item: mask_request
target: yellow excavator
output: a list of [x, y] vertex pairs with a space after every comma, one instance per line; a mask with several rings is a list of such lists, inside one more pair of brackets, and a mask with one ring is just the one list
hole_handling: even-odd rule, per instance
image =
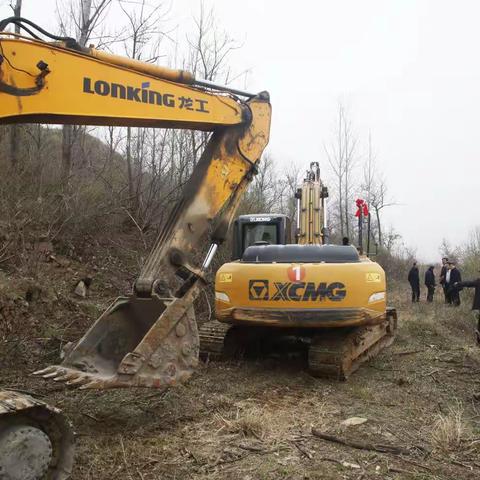
[[313, 162], [302, 185], [297, 191], [296, 244], [290, 244], [290, 221], [286, 215], [272, 214], [242, 215], [235, 221], [233, 240], [233, 261], [222, 266], [215, 276], [215, 307], [217, 320], [205, 323], [200, 330], [201, 356], [226, 357], [261, 350], [279, 339], [293, 338], [301, 341], [307, 349], [309, 370], [313, 375], [345, 379], [365, 361], [393, 342], [397, 319], [396, 309], [387, 307], [385, 273], [379, 264], [360, 254], [357, 248], [351, 245], [328, 245], [327, 204], [328, 190], [321, 180], [319, 165]]
[[[271, 111], [268, 92], [253, 94], [194, 79], [192, 74], [113, 55], [79, 45], [74, 39], [52, 35], [27, 19], [13, 17], [0, 21], [0, 123], [38, 123], [131, 126], [194, 129], [213, 133], [183, 192], [182, 197], [165, 224], [129, 296], [116, 299], [112, 304], [67, 354], [62, 364], [48, 367], [36, 373], [48, 379], [83, 388], [147, 387], [162, 388], [184, 382], [190, 377], [198, 362], [199, 339], [192, 303], [206, 282], [205, 274], [219, 245], [223, 242], [242, 195], [257, 170], [257, 164], [269, 138]], [[68, 477], [72, 458], [71, 437], [59, 411], [16, 392], [2, 391], [0, 397], [0, 478], [10, 480], [63, 479]], [[18, 25], [28, 36], [13, 34], [6, 31], [10, 24]], [[194, 260], [207, 244], [211, 244], [202, 262], [198, 265]], [[50, 417], [59, 425], [55, 429]], [[24, 444], [26, 448], [10, 448]]]

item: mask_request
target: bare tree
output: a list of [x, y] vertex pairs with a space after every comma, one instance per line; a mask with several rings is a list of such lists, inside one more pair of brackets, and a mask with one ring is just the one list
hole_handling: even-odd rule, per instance
[[350, 120], [346, 117], [345, 110], [343, 113], [343, 143], [345, 159], [344, 165], [345, 165], [344, 179], [345, 183], [344, 191], [345, 197], [344, 207], [345, 225], [346, 236], [350, 238], [350, 226], [351, 206], [353, 202], [353, 190], [355, 187], [353, 180], [353, 174], [357, 161], [356, 152], [357, 140], [353, 133]]
[[366, 198], [368, 204], [374, 215], [374, 221], [372, 224], [372, 230], [376, 233], [379, 246], [387, 246], [387, 242], [383, 234], [383, 225], [381, 215], [384, 208], [396, 205], [396, 202], [390, 199], [387, 186], [386, 178], [380, 170], [376, 160], [375, 154], [373, 153], [372, 140], [371, 134], [369, 134], [368, 153], [367, 158], [364, 164], [363, 173], [363, 181], [361, 187], [362, 193]]
[[297, 164], [291, 164], [286, 170], [280, 180], [280, 198], [281, 212], [287, 214], [291, 220], [296, 219], [297, 209], [297, 203], [295, 197], [296, 192], [301, 182], [301, 171]]
[[375, 213], [377, 233], [378, 233], [378, 242], [381, 247], [384, 243], [382, 228], [381, 214], [384, 208], [396, 205], [396, 202], [392, 201], [389, 196], [388, 191], [386, 180], [383, 174], [378, 174], [375, 184], [375, 188], [371, 193], [370, 204], [373, 209]]
[[439, 248], [440, 254], [441, 252], [442, 257], [445, 257], [451, 260], [457, 261], [460, 255], [459, 254], [459, 248], [454, 246], [445, 238], [443, 238], [441, 244]]
[[281, 190], [278, 179], [276, 175], [275, 167], [273, 159], [270, 155], [265, 154], [258, 166], [258, 172], [253, 181], [249, 189], [244, 202], [242, 202], [242, 210], [246, 213], [268, 213], [273, 211], [277, 212], [278, 205], [280, 204]]
[[368, 152], [366, 160], [363, 166], [363, 181], [361, 187], [364, 193], [365, 199], [368, 205], [370, 205], [372, 196], [376, 186], [376, 159], [374, 153], [373, 153], [371, 133], [369, 133], [368, 148]]
[[[185, 68], [193, 73], [196, 77], [227, 85], [237, 77], [232, 75], [230, 66], [228, 61], [229, 57], [234, 50], [240, 48], [240, 44], [230, 36], [228, 32], [220, 29], [213, 9], [206, 11], [202, 1], [199, 16], [193, 20], [195, 25], [193, 34], [187, 36], [187, 41], [189, 49], [187, 56], [183, 63]], [[190, 140], [190, 144], [193, 166], [197, 161], [209, 137], [209, 134], [205, 132], [192, 132], [188, 133]]]
[[[76, 36], [78, 43], [82, 46], [86, 45], [93, 31], [102, 20], [112, 0], [78, 0], [76, 1], [70, 0], [69, 13], [66, 19], [60, 18], [60, 28], [63, 34], [67, 34], [72, 27], [72, 22], [76, 32]], [[64, 188], [68, 186], [71, 174], [73, 161], [73, 149], [75, 142], [84, 134], [84, 128], [80, 126], [70, 125], [64, 125], [62, 131], [62, 163], [61, 182]]]
[[[402, 239], [402, 237], [393, 227], [389, 227], [391, 228], [386, 232], [384, 244], [382, 246], [389, 252], [393, 252], [394, 248], [396, 247], [398, 242]], [[413, 253], [411, 256], [414, 257]]]
[[471, 277], [478, 278], [478, 267], [480, 260], [480, 226], [476, 226], [473, 230], [471, 230], [467, 241], [463, 246], [461, 254], [462, 269], [465, 273], [466, 278]]
[[[14, 169], [18, 167], [18, 153], [19, 137], [20, 127], [14, 124], [10, 126], [10, 157], [11, 165]], [[15, 4], [11, 3], [10, 6], [13, 10], [13, 14], [16, 18], [21, 16], [22, 0], [16, 0]], [[15, 33], [20, 34], [20, 26], [17, 24], [15, 24]]]
[[[166, 13], [162, 3], [152, 6], [145, 0], [132, 4], [126, 1], [120, 1], [120, 6], [127, 20], [127, 26], [121, 40], [127, 56], [134, 59], [154, 63], [159, 59], [160, 43], [164, 36], [161, 26]], [[127, 167], [127, 180], [129, 200], [128, 201], [130, 214], [138, 224], [142, 225], [145, 221], [145, 212], [142, 203], [142, 197], [145, 169], [144, 159], [147, 155], [147, 138], [156, 140], [157, 136], [152, 129], [126, 127], [125, 156]], [[156, 144], [151, 145], [154, 157], [158, 149]], [[154, 159], [150, 162], [155, 163]]]
[[225, 31], [220, 30], [213, 9], [206, 11], [202, 2], [199, 17], [194, 19], [195, 25], [195, 34], [191, 37], [187, 37], [190, 50], [188, 61], [188, 66], [193, 73], [207, 80], [214, 81], [220, 80], [224, 83], [228, 84], [231, 80], [231, 69], [226, 61], [233, 50], [240, 48], [240, 45]]
[[342, 236], [350, 237], [351, 207], [355, 185], [353, 179], [353, 173], [357, 163], [357, 139], [354, 134], [351, 122], [347, 115], [345, 107], [340, 103], [338, 109], [338, 116], [335, 134], [335, 140], [331, 143], [330, 147], [324, 147], [326, 155], [335, 179], [335, 193], [337, 204], [338, 227]]

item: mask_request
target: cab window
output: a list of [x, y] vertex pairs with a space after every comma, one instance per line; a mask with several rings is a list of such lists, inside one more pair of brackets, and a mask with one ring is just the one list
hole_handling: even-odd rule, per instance
[[255, 223], [243, 224], [243, 251], [248, 247], [260, 241], [267, 242], [270, 244], [278, 244], [277, 225], [275, 224]]

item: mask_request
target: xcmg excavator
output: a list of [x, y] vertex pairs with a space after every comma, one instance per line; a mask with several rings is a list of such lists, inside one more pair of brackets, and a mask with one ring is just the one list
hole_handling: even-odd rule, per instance
[[241, 216], [235, 221], [233, 240], [233, 261], [222, 266], [216, 274], [215, 287], [216, 320], [202, 325], [200, 335], [202, 356], [229, 356], [247, 353], [253, 349], [257, 352], [278, 339], [293, 338], [301, 341], [308, 350], [308, 367], [313, 375], [345, 379], [365, 361], [393, 342], [397, 318], [395, 309], [387, 307], [385, 273], [379, 264], [362, 255], [351, 245], [328, 245], [327, 209], [326, 202], [328, 191], [320, 178], [319, 164], [311, 163], [302, 187], [296, 191], [297, 207], [296, 244], [290, 244], [290, 221], [286, 215], [262, 214]]
[[[183, 192], [182, 197], [164, 226], [129, 296], [116, 299], [113, 303], [67, 354], [62, 364], [48, 367], [36, 373], [46, 378], [81, 388], [149, 387], [162, 388], [184, 382], [189, 378], [198, 362], [199, 341], [192, 303], [206, 282], [205, 274], [219, 245], [223, 242], [242, 195], [257, 169], [256, 165], [269, 139], [271, 109], [268, 92], [253, 94], [197, 80], [188, 72], [170, 69], [82, 47], [73, 39], [51, 35], [29, 20], [13, 17], [0, 22], [0, 123], [37, 123], [132, 126], [195, 129], [213, 133]], [[59, 411], [17, 393], [2, 391], [0, 395], [0, 478], [11, 480], [64, 479], [71, 468], [71, 436]], [[9, 24], [16, 24], [31, 36], [27, 37], [6, 32]], [[210, 247], [202, 262], [197, 265], [194, 259], [209, 242]]]

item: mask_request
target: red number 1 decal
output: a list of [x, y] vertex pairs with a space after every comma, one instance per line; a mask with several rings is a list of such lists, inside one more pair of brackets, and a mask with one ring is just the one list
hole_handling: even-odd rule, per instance
[[289, 280], [293, 282], [297, 282], [302, 281], [305, 277], [305, 267], [300, 265], [296, 265], [288, 268], [287, 273]]

